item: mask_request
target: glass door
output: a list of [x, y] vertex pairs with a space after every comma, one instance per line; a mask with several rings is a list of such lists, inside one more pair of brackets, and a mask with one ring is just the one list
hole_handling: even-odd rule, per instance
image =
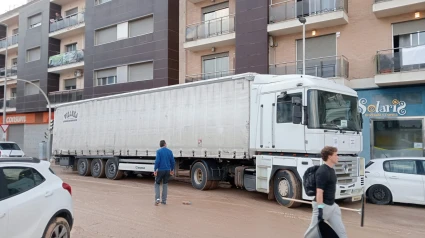
[[228, 74], [229, 70], [229, 56], [227, 53], [223, 53], [225, 54], [221, 54], [208, 56], [203, 57], [203, 62], [202, 67], [203, 73], [203, 80], [208, 79], [225, 76]]
[[205, 25], [205, 33], [206, 37], [208, 37], [221, 34], [224, 32], [228, 32], [229, 30], [229, 8], [225, 8], [223, 9], [222, 9], [206, 13], [205, 12], [203, 16]]
[[395, 119], [372, 119], [371, 138], [371, 159], [379, 158], [402, 157], [424, 157], [424, 135], [423, 130], [424, 122], [424, 118], [397, 118]]

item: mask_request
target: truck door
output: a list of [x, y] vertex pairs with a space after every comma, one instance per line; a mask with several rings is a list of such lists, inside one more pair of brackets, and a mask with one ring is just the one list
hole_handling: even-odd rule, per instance
[[266, 150], [268, 151], [273, 150], [274, 146], [273, 136], [274, 130], [273, 132], [275, 109], [275, 93], [270, 93], [268, 94], [262, 94], [260, 98], [259, 118], [258, 119], [260, 127], [259, 130], [259, 150]]
[[305, 134], [304, 130], [303, 119], [301, 119], [301, 122], [293, 122], [293, 117], [292, 117], [294, 109], [293, 98], [301, 98], [301, 104], [300, 106], [304, 105], [304, 89], [295, 89], [282, 92], [275, 94], [275, 101], [276, 105], [274, 109], [275, 111], [275, 118], [273, 119], [274, 131], [274, 144], [276, 149], [280, 151], [295, 153], [305, 153]]

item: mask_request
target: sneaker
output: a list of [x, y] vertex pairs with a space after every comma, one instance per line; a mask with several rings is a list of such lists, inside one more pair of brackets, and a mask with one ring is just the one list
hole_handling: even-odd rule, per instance
[[161, 203], [161, 204], [166, 205], [166, 202], [164, 201], [162, 202]]
[[160, 202], [160, 200], [158, 198], [155, 203], [155, 206], [158, 206]]

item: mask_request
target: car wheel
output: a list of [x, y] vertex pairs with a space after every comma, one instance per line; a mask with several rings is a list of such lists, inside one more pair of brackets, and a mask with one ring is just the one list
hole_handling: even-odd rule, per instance
[[386, 186], [382, 185], [375, 185], [368, 189], [368, 197], [371, 202], [378, 205], [386, 205], [392, 202], [392, 196], [391, 192]]
[[300, 206], [300, 202], [290, 201], [282, 198], [289, 198], [294, 199], [301, 200], [301, 192], [302, 192], [300, 183], [296, 177], [293, 172], [286, 170], [280, 170], [275, 174], [274, 179], [274, 195], [278, 203], [283, 206], [290, 208], [294, 208]]
[[56, 217], [48, 226], [45, 233], [44, 238], [70, 238], [70, 236], [71, 230], [69, 224], [66, 219], [65, 219], [61, 217]]

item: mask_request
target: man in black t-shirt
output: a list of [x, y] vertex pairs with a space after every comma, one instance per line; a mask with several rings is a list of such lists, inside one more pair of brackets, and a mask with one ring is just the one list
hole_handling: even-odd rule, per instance
[[340, 207], [335, 202], [336, 185], [337, 179], [334, 167], [338, 162], [337, 148], [329, 146], [327, 146], [322, 149], [321, 154], [324, 163], [317, 169], [315, 177], [316, 177], [316, 196], [313, 202], [313, 213], [311, 223], [304, 237], [321, 237], [319, 236], [311, 236], [311, 230], [315, 228], [319, 221], [326, 220], [337, 234], [339, 238], [346, 238], [347, 236], [344, 225], [342, 221], [341, 212]]

